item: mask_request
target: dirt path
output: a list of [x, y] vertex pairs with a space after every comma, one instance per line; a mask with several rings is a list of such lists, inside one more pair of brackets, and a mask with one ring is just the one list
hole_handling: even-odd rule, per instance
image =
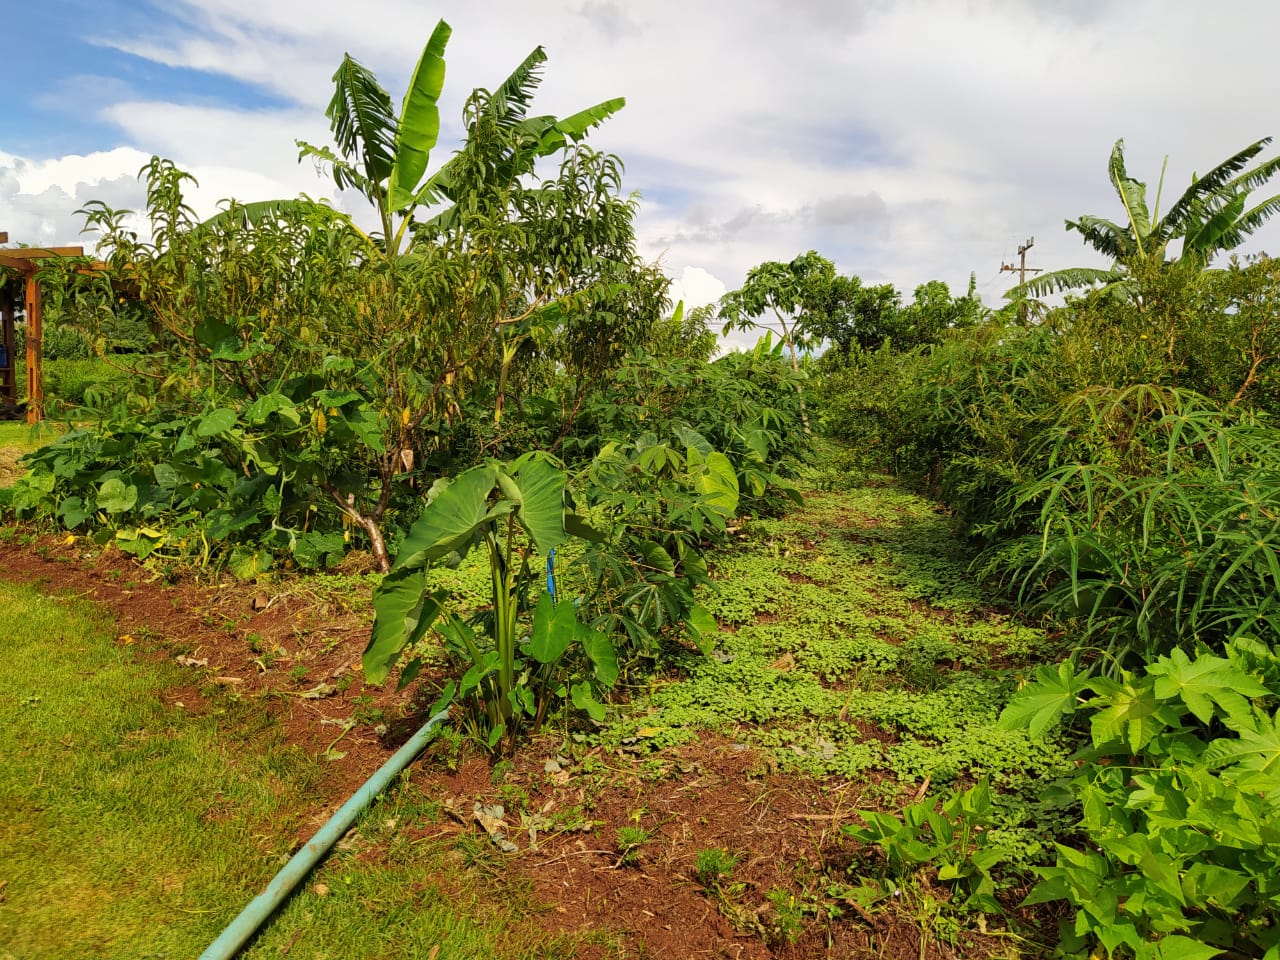
[[[608, 726], [585, 738], [564, 730], [531, 744], [511, 762], [494, 763], [440, 741], [412, 769], [412, 782], [439, 802], [439, 813], [407, 827], [424, 841], [456, 843], [474, 869], [523, 875], [548, 907], [537, 921], [559, 931], [598, 930], [577, 956], [674, 958], [937, 957], [991, 955], [999, 941], [961, 933], [951, 946], [929, 938], [899, 909], [872, 915], [828, 892], [844, 878], [854, 852], [840, 830], [859, 806], [890, 807], [964, 771], [972, 744], [925, 730], [931, 719], [907, 716], [904, 697], [927, 715], [931, 695], [991, 674], [990, 667], [1027, 647], [1026, 632], [984, 605], [968, 583], [941, 516], [926, 502], [885, 489], [839, 494], [813, 492], [808, 506], [781, 520], [753, 522], [739, 549], [716, 563], [722, 593], [708, 599], [722, 626], [721, 649], [634, 690]], [[128, 558], [52, 537], [23, 544], [20, 532], [0, 544], [0, 576], [106, 604], [118, 621], [120, 642], [191, 665], [192, 683], [170, 694], [189, 705], [226, 695], [257, 699], [280, 720], [287, 735], [326, 765], [329, 809], [342, 802], [422, 720], [410, 697], [365, 687], [358, 666], [369, 625], [367, 580], [322, 578], [257, 586], [235, 582], [166, 584]], [[502, 830], [518, 853], [500, 853], [474, 813], [477, 804], [502, 805]], [[697, 866], [719, 849], [733, 866], [716, 881]]]

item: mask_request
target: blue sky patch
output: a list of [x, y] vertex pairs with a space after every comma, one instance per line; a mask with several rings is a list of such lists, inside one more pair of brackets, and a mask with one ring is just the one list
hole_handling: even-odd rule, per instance
[[285, 102], [255, 87], [227, 77], [190, 69], [168, 67], [105, 45], [105, 41], [151, 36], [183, 21], [155, 3], [118, 0], [60, 0], [56, 2], [14, 4], [4, 15], [6, 42], [0, 61], [9, 95], [0, 100], [1, 145], [8, 152], [37, 156], [92, 152], [129, 144], [119, 129], [98, 118], [105, 106], [129, 99], [163, 99], [170, 102], [214, 105], [256, 109], [282, 106]]

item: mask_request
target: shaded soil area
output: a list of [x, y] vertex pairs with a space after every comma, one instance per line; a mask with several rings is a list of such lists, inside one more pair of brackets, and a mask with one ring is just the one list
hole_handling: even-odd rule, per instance
[[[750, 958], [990, 956], [1003, 953], [1002, 943], [964, 934], [958, 946], [920, 941], [920, 926], [890, 910], [869, 917], [852, 903], [836, 917], [802, 896], [818, 876], [842, 869], [851, 855], [839, 829], [858, 805], [865, 784], [781, 774], [769, 758], [727, 740], [711, 737], [663, 753], [578, 747], [559, 735], [528, 744], [513, 761], [498, 764], [440, 741], [412, 769], [412, 782], [440, 805], [440, 815], [411, 826], [425, 840], [453, 840], [474, 868], [524, 876], [547, 907], [536, 922], [567, 932], [600, 931], [578, 947], [578, 958]], [[404, 693], [364, 686], [359, 660], [369, 632], [367, 604], [316, 591], [304, 578], [264, 586], [232, 581], [167, 583], [123, 554], [84, 550], [83, 543], [44, 537], [30, 543], [0, 542], [0, 578], [37, 585], [51, 594], [80, 596], [103, 604], [118, 623], [118, 642], [191, 671], [191, 680], [168, 691], [169, 701], [195, 713], [223, 695], [255, 700], [278, 719], [286, 736], [325, 764], [324, 805], [312, 818], [317, 826], [383, 763], [424, 718], [426, 709]], [[737, 861], [720, 880], [698, 871], [699, 856], [717, 850]]]

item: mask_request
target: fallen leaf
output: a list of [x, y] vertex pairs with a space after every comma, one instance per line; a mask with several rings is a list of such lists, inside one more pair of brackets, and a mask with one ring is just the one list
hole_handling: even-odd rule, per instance
[[331, 696], [337, 692], [337, 687], [332, 684], [322, 682], [314, 687], [300, 693], [299, 696], [304, 699], [322, 699]]
[[492, 842], [502, 851], [508, 853], [517, 852], [519, 848], [506, 837], [505, 807], [501, 804], [486, 805], [478, 801], [473, 806], [473, 816], [489, 836]]

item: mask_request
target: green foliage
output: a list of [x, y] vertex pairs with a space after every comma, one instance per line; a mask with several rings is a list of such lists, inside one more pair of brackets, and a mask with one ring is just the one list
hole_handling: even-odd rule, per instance
[[1228, 644], [1222, 657], [1200, 648], [1193, 657], [1179, 650], [1155, 659], [1143, 672], [1120, 671], [1116, 677], [1079, 677], [1070, 665], [1042, 669], [1038, 679], [1013, 697], [1000, 723], [1018, 729], [1028, 722], [1043, 730], [1062, 717], [1091, 742], [1067, 787], [1081, 805], [1080, 846], [1058, 843], [1055, 865], [1037, 869], [1041, 879], [1026, 902], [1068, 901], [1076, 914], [1062, 925], [1062, 951], [1084, 957], [1095, 943], [1117, 956], [1213, 956], [1225, 951], [1271, 956], [1280, 949], [1280, 885], [1276, 884], [1280, 837], [1275, 828], [1275, 799], [1280, 786], [1280, 747], [1275, 710], [1280, 689], [1280, 660], [1267, 645], [1243, 637]]
[[[605, 375], [663, 308], [666, 280], [635, 257], [632, 199], [621, 197], [621, 163], [582, 144], [587, 132], [623, 105], [614, 99], [565, 118], [526, 116], [544, 55], [539, 49], [494, 93], [477, 89], [464, 107], [466, 140], [453, 158], [428, 177], [426, 152], [433, 146], [447, 26], [442, 23], [426, 46], [399, 118], [371, 73], [348, 57], [339, 68], [329, 115], [341, 156], [312, 147], [305, 150], [329, 165], [339, 184], [363, 190], [384, 219], [382, 236], [368, 237], [344, 214], [307, 199], [236, 205], [200, 224], [183, 198], [191, 176], [155, 157], [147, 167], [149, 240], [129, 228], [125, 212], [92, 202], [85, 210], [88, 226], [101, 232], [109, 272], [46, 276], [49, 295], [93, 345], [131, 373], [123, 408], [88, 389], [77, 420], [102, 420], [109, 436], [133, 431], [148, 444], [162, 434], [196, 440], [197, 455], [209, 447], [259, 490], [274, 486], [287, 513], [282, 533], [270, 506], [241, 517], [239, 502], [224, 502], [259, 568], [302, 535], [364, 539], [383, 570], [417, 503], [416, 490], [479, 461], [508, 441], [506, 434], [483, 438], [479, 451], [458, 442], [473, 423], [491, 421], [499, 432], [507, 393], [546, 385], [520, 371], [565, 367], [586, 387]], [[177, 501], [173, 511], [150, 510], [143, 524], [168, 542], [203, 543], [195, 556], [221, 553], [226, 538], [219, 529], [203, 529]], [[134, 445], [102, 442], [85, 461], [89, 473], [115, 470], [141, 491], [146, 480], [125, 474], [172, 462], [169, 449], [130, 460]], [[62, 474], [40, 512], [55, 519], [70, 498], [89, 505], [89, 480]], [[111, 345], [122, 318], [141, 316], [150, 331], [147, 353], [115, 354]], [[515, 430], [536, 441], [567, 433], [581, 396], [558, 411], [569, 423], [541, 424], [541, 437], [517, 416]], [[534, 169], [537, 159], [554, 155], [559, 163]], [[414, 211], [435, 209], [430, 220], [414, 219]], [[130, 291], [130, 303], [119, 303], [117, 288]], [[37, 477], [30, 490], [45, 490], [49, 481]]]
[[[920, 800], [904, 807], [900, 815], [864, 810], [858, 813], [865, 825], [845, 825], [843, 833], [865, 847], [876, 847], [878, 858], [863, 857], [848, 870], [856, 884], [835, 889], [836, 895], [868, 907], [895, 898], [906, 885], [930, 886], [934, 881], [953, 891], [948, 907], [959, 911], [1002, 912], [996, 897], [996, 882], [991, 872], [1001, 860], [1004, 852], [990, 841], [993, 818], [991, 790], [985, 781], [962, 792], [954, 792], [940, 803], [933, 799]], [[924, 873], [932, 879], [922, 882]]]
[[[1280, 158], [1264, 161], [1250, 168], [1249, 164], [1271, 141], [1266, 137], [1244, 148], [1201, 176], [1194, 176], [1191, 184], [1161, 218], [1159, 207], [1163, 170], [1154, 210], [1147, 209], [1147, 185], [1129, 176], [1125, 165], [1123, 140], [1115, 141], [1108, 164], [1109, 178], [1125, 213], [1121, 223], [1089, 215], [1066, 223], [1067, 229], [1079, 232], [1086, 243], [1115, 262], [1110, 270], [1075, 268], [1041, 274], [1010, 292], [1013, 298], [1035, 296], [1100, 283], [1103, 294], [1130, 300], [1141, 310], [1146, 308], [1141, 274], [1153, 269], [1199, 271], [1205, 269], [1219, 252], [1233, 250], [1280, 209], [1280, 196], [1272, 197], [1247, 209], [1248, 195], [1280, 171]], [[1181, 240], [1179, 255], [1171, 258], [1168, 247]]]
[[637, 823], [619, 827], [616, 833], [616, 840], [615, 844], [619, 857], [617, 863], [621, 866], [635, 866], [640, 863], [641, 853], [641, 848], [653, 838], [654, 833], [652, 829], [642, 827]]
[[1023, 557], [1010, 573], [1023, 599], [1064, 619], [1078, 620], [1083, 637], [1100, 641], [1114, 660], [1134, 653], [1146, 660], [1173, 647], [1199, 641], [1216, 643], [1243, 634], [1268, 635], [1280, 627], [1280, 519], [1271, 507], [1280, 495], [1280, 433], [1247, 417], [1225, 411], [1190, 393], [1141, 386], [1120, 390], [1090, 390], [1067, 401], [1046, 439], [1048, 472], [1019, 486], [1010, 513], [1038, 506], [1038, 532], [1003, 546], [1000, 558]]
[[694, 876], [698, 883], [708, 890], [718, 888], [723, 881], [730, 877], [740, 859], [740, 855], [719, 847], [699, 850], [695, 856], [694, 869]]
[[[425, 510], [406, 536], [392, 569], [374, 593], [375, 625], [363, 659], [366, 678], [380, 684], [403, 651], [420, 643], [434, 626], [442, 635], [460, 678], [448, 682], [436, 709], [456, 698], [472, 705], [479, 732], [493, 749], [505, 738], [510, 749], [525, 726], [538, 729], [553, 698], [571, 703], [601, 721], [605, 715], [597, 695], [612, 686], [617, 676], [616, 656], [608, 636], [580, 624], [573, 600], [556, 601], [545, 591], [534, 608], [528, 635], [521, 640], [520, 618], [539, 573], [528, 560], [538, 554], [547, 557], [570, 536], [569, 527], [588, 532], [566, 512], [564, 472], [543, 458], [528, 456], [506, 465], [491, 461], [432, 487]], [[446, 615], [448, 592], [429, 588], [426, 575], [432, 565], [460, 559], [480, 543], [488, 550], [491, 609], [470, 623], [455, 614]], [[401, 686], [415, 678], [423, 662], [415, 657], [402, 669]]]

